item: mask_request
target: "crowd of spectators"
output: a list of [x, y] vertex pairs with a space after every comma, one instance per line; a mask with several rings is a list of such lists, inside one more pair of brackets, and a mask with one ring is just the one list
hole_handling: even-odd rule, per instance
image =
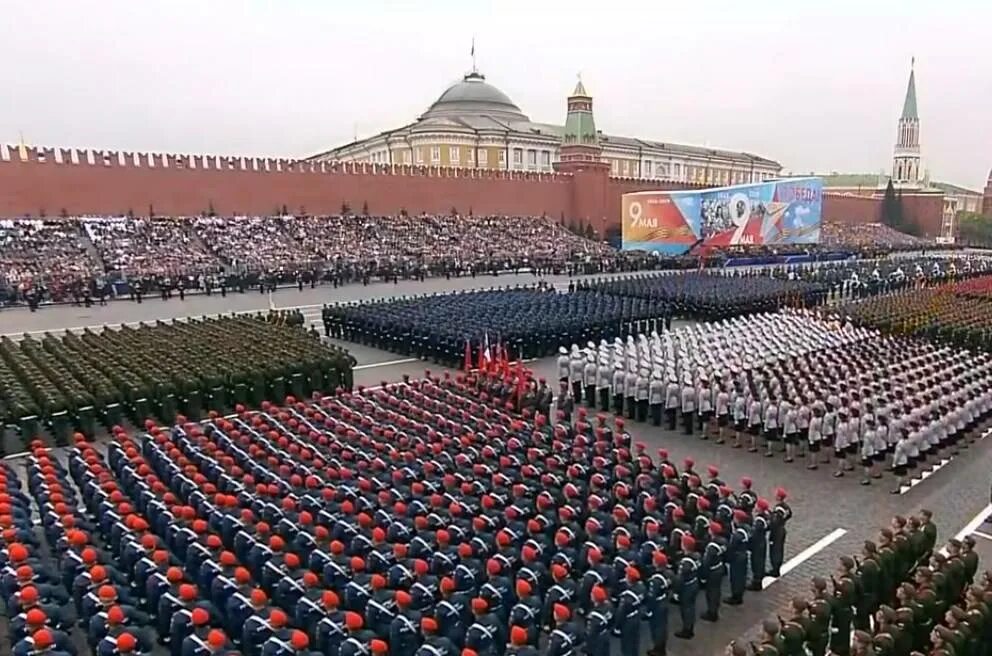
[[218, 290], [274, 289], [280, 285], [346, 284], [494, 274], [503, 271], [531, 271], [537, 274], [570, 274], [717, 267], [733, 264], [773, 264], [795, 256], [815, 259], [849, 256], [852, 248], [862, 255], [878, 256], [879, 250], [905, 248], [924, 242], [879, 225], [837, 227], [825, 223], [821, 245], [772, 246], [751, 245], [676, 256], [619, 251], [604, 242], [582, 236], [549, 217], [428, 215], [346, 216], [112, 217], [8, 220], [0, 223], [0, 304], [95, 300], [146, 294]]
[[52, 221], [36, 220], [1, 220], [0, 225], [0, 302], [5, 288], [7, 297], [23, 293], [40, 284], [44, 284], [52, 295], [64, 295], [79, 279], [90, 279], [102, 273], [102, 264], [92, 256], [78, 222], [63, 220]]
[[205, 249], [200, 241], [189, 233], [187, 221], [180, 218], [134, 219], [120, 218], [85, 220], [83, 224], [87, 236], [94, 245], [108, 272], [126, 272], [136, 275], [195, 275], [218, 267], [217, 258]]
[[858, 247], [881, 248], [891, 250], [895, 250], [914, 247], [923, 248], [932, 245], [929, 241], [909, 234], [898, 231], [882, 223], [851, 224], [845, 223], [824, 222], [821, 227], [820, 240], [820, 245], [828, 247]]

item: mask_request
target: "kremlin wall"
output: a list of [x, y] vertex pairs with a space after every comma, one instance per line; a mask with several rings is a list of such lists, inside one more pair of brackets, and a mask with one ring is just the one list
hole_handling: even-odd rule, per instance
[[[515, 104], [474, 69], [450, 87], [414, 122], [302, 160], [43, 148], [0, 145], [0, 218], [72, 215], [199, 215], [211, 211], [223, 215], [270, 215], [284, 208], [293, 213], [336, 214], [344, 207], [379, 215], [434, 213], [544, 215], [591, 224], [601, 237], [620, 229], [621, 198], [624, 193], [654, 190], [699, 189], [770, 180], [782, 176], [779, 162], [750, 153], [697, 147], [605, 134], [595, 127], [592, 98], [580, 80], [567, 100], [566, 123], [560, 126], [533, 122]], [[954, 233], [942, 192], [928, 185], [921, 166], [915, 75], [911, 70], [899, 126], [892, 178], [900, 194], [904, 219], [918, 227], [917, 233], [927, 239]], [[837, 223], [879, 223], [884, 187], [852, 190], [824, 186], [822, 220]], [[992, 174], [985, 195], [985, 211], [992, 214]]]
[[[346, 204], [357, 212], [367, 203], [370, 213], [385, 215], [407, 212], [447, 213], [454, 207], [459, 213], [545, 215], [590, 222], [600, 235], [618, 226], [622, 194], [635, 191], [703, 188], [695, 184], [614, 177], [603, 166], [575, 167], [567, 174], [360, 163], [326, 163], [280, 159], [244, 158], [0, 147], [0, 216], [121, 215], [130, 212], [136, 215], [199, 215], [212, 207], [217, 214], [266, 215], [284, 206], [294, 213], [302, 207], [310, 214], [335, 214]], [[823, 211], [824, 220], [849, 223], [877, 222], [879, 218], [880, 198], [825, 193]], [[904, 195], [904, 214], [931, 237], [940, 233], [941, 197]]]

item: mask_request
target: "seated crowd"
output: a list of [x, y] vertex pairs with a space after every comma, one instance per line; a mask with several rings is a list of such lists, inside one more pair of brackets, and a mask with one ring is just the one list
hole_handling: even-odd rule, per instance
[[95, 247], [108, 272], [124, 272], [136, 276], [182, 276], [195, 275], [218, 268], [219, 262], [189, 232], [187, 223], [182, 218], [134, 219], [123, 217], [112, 219], [85, 220], [83, 224], [87, 235]]
[[101, 263], [92, 258], [87, 248], [87, 241], [77, 222], [66, 220], [0, 220], [0, 289], [6, 287], [8, 296], [23, 294], [35, 286], [44, 285], [54, 294], [60, 297], [69, 293], [72, 286], [80, 280], [91, 279], [100, 275], [103, 270]]
[[821, 228], [820, 241], [821, 246], [834, 247], [866, 247], [891, 250], [898, 250], [910, 248], [925, 248], [932, 247], [932, 242], [916, 236], [901, 232], [881, 223], [868, 223], [858, 224], [828, 222], [823, 223]]
[[[242, 653], [248, 656], [364, 655], [453, 656], [604, 654], [641, 655], [646, 643], [656, 655], [667, 651], [669, 610], [680, 616], [677, 638], [692, 638], [699, 596], [704, 620], [718, 621], [723, 593], [729, 588], [728, 604], [739, 604], [783, 563], [789, 507], [785, 490], [775, 490], [775, 503], [759, 497], [747, 478], [735, 492], [710, 467], [703, 477], [688, 458], [681, 472], [662, 449], [654, 458], [632, 442], [622, 423], [580, 416], [574, 424], [504, 408], [493, 376], [437, 377], [304, 403], [293, 399], [252, 412], [163, 428], [147, 422], [147, 433], [133, 437], [117, 427], [105, 455], [78, 434], [66, 467], [38, 441], [31, 445], [26, 496], [10, 466], [1, 467], [0, 577], [16, 655], [53, 649], [74, 652], [65, 631], [79, 624], [91, 649], [102, 656], [148, 652], [156, 641], [177, 656]], [[47, 543], [44, 548], [31, 528], [36, 511]]]
[[[145, 294], [186, 290], [272, 288], [280, 284], [345, 283], [484, 274], [525, 269], [540, 273], [590, 273], [722, 266], [730, 257], [757, 257], [763, 263], [774, 263], [787, 254], [818, 256], [842, 248], [877, 254], [880, 246], [868, 238], [848, 240], [843, 232], [839, 242], [791, 247], [744, 246], [709, 255], [660, 256], [642, 252], [620, 252], [600, 241], [579, 235], [549, 217], [402, 214], [398, 216], [340, 216], [116, 217], [72, 219], [19, 219], [0, 222], [0, 304], [109, 298], [135, 291]], [[901, 242], [887, 241], [894, 249]]]

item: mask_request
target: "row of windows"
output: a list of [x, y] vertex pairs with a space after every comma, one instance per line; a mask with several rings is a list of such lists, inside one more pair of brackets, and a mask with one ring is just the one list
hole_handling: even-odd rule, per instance
[[704, 166], [686, 164], [684, 168], [681, 163], [656, 162], [648, 160], [641, 162], [642, 171], [638, 171], [638, 162], [629, 160], [611, 160], [611, 173], [616, 176], [671, 179], [698, 182], [726, 184], [736, 184], [762, 181], [773, 177], [771, 173], [755, 171], [753, 174], [749, 171], [711, 168]]
[[[616, 176], [685, 180], [692, 182], [731, 184], [762, 181], [773, 176], [769, 173], [754, 172], [752, 181], [750, 171], [709, 168], [705, 166], [646, 160], [641, 162], [642, 171], [638, 171], [638, 161], [612, 159], [611, 164], [611, 173]], [[551, 170], [552, 150], [513, 148], [511, 161], [513, 170]], [[451, 145], [448, 149], [446, 165], [489, 167], [489, 150], [469, 148], [464, 151], [465, 158], [462, 162], [463, 148]], [[412, 164], [409, 150], [395, 151], [390, 161], [388, 151], [374, 151], [369, 159], [374, 163]], [[429, 163], [433, 165], [442, 165], [442, 146], [432, 146], [429, 150]], [[422, 165], [428, 163], [425, 157], [428, 148], [415, 148], [415, 164]], [[500, 169], [506, 166], [506, 151], [502, 148], [496, 151]], [[474, 161], [478, 152], [478, 163]]]

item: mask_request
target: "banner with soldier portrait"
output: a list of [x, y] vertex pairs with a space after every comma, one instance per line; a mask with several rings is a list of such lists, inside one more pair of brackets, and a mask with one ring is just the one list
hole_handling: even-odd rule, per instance
[[695, 191], [651, 191], [626, 194], [622, 197], [622, 229], [624, 250], [640, 250], [675, 255], [686, 253], [694, 247], [715, 248], [743, 245], [813, 244], [819, 242], [822, 205], [822, 180], [813, 176]]

